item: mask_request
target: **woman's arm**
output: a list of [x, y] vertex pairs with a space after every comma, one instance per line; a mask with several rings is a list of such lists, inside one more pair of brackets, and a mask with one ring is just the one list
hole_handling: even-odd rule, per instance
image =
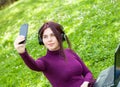
[[42, 59], [41, 58], [35, 61], [28, 53], [25, 49], [25, 52], [20, 54], [20, 55], [24, 61], [27, 66], [31, 69], [37, 71], [44, 71], [45, 69], [45, 65]]
[[91, 72], [84, 63], [77, 54], [76, 56], [77, 60], [81, 63], [83, 71], [82, 70], [82, 74], [84, 77], [84, 81], [86, 81], [91, 82], [89, 81], [93, 80], [93, 76]]
[[19, 44], [20, 42], [25, 40], [25, 37], [23, 36], [18, 36], [15, 41], [14, 44], [14, 46], [15, 48], [22, 58], [27, 66], [31, 69], [37, 71], [41, 71], [45, 70], [44, 61], [43, 63], [42, 59], [39, 59], [35, 61], [27, 52], [27, 50], [25, 48], [25, 43]]
[[93, 77], [91, 72], [84, 63], [81, 59], [75, 52], [71, 50], [72, 53], [75, 57], [80, 63], [82, 66], [82, 70], [83, 68], [82, 74], [84, 77], [84, 81], [90, 82], [92, 79], [93, 81]]

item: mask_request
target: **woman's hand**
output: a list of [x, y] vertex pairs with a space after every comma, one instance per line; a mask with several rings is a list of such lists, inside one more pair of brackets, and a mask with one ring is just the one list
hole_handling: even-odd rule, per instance
[[87, 81], [83, 82], [83, 84], [79, 87], [88, 87], [89, 82]]
[[25, 43], [19, 44], [21, 42], [25, 40], [25, 37], [23, 36], [18, 36], [14, 42], [14, 46], [15, 48], [18, 52], [19, 53], [24, 53], [25, 51]]

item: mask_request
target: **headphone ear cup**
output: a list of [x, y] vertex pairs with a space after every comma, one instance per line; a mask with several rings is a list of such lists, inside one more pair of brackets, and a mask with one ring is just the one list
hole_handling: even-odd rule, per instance
[[42, 41], [41, 37], [38, 36], [38, 40], [40, 45], [44, 45], [43, 43], [43, 39]]
[[61, 34], [62, 37], [62, 41], [65, 41], [66, 39], [66, 37], [64, 33]]

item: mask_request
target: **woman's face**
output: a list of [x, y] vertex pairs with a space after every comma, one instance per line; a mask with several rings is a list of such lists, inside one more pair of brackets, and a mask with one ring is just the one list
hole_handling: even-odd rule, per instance
[[59, 49], [60, 49], [60, 47], [58, 41], [53, 32], [50, 28], [48, 28], [44, 30], [42, 38], [43, 40], [43, 44], [44, 42], [45, 47], [51, 51], [55, 51]]

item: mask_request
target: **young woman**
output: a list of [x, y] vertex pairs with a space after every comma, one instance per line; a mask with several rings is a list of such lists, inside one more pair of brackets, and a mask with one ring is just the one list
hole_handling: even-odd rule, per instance
[[[28, 53], [26, 47], [25, 49], [25, 44], [18, 44], [26, 39], [25, 38], [24, 36], [18, 36], [15, 41], [14, 44], [15, 49], [16, 49], [24, 61], [27, 66], [31, 69], [36, 71], [40, 71], [43, 72], [46, 77], [50, 82], [53, 87], [92, 87], [93, 85], [93, 77], [91, 72], [90, 71], [83, 62], [80, 58], [75, 52], [71, 50], [70, 43], [68, 39], [63, 30], [63, 28], [60, 24], [53, 22], [49, 21], [49, 22], [44, 23], [42, 27], [40, 29], [38, 33], [39, 44], [42, 45], [43, 45], [47, 48], [47, 52], [46, 55], [41, 57], [36, 60], [33, 59]], [[69, 48], [65, 49], [64, 49], [62, 44], [65, 40], [67, 41]]]

